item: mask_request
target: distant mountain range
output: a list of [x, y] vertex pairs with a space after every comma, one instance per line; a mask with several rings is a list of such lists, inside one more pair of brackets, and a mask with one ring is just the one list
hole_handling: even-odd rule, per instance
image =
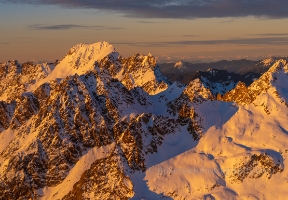
[[287, 197], [288, 167], [288, 58], [273, 58], [257, 62], [244, 60], [236, 61], [224, 61], [207, 64], [195, 64], [183, 63], [158, 65], [154, 56], [137, 54], [125, 59], [107, 41], [92, 44], [79, 44], [71, 48], [63, 59], [54, 63], [41, 63], [10, 61], [0, 64], [0, 199], [39, 199], [48, 200], [61, 199], [65, 200], [76, 199], [192, 199], [214, 200], [233, 199], [283, 199]]
[[[246, 83], [251, 84], [251, 80], [254, 78], [259, 78], [262, 74], [268, 70], [271, 65], [280, 59], [287, 59], [287, 57], [273, 57], [260, 61], [253, 61], [244, 59], [240, 60], [234, 60], [230, 61], [224, 60], [216, 62], [206, 63], [200, 63], [196, 64], [185, 62], [180, 61], [175, 63], [161, 63], [159, 64], [161, 72], [171, 81], [178, 81], [187, 84], [192, 80], [199, 77], [198, 72], [204, 72], [210, 69], [218, 70], [222, 70], [222, 76], [234, 76], [234, 74], [242, 75], [245, 78], [249, 74], [254, 74], [250, 78], [250, 80]], [[228, 71], [227, 75], [224, 75], [225, 72], [223, 70]]]

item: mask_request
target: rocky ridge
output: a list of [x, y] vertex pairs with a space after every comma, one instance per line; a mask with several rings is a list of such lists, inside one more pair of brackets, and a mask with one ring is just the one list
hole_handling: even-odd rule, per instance
[[[255, 81], [248, 87], [242, 82], [239, 82], [236, 87], [222, 96], [220, 94], [218, 97], [219, 100], [228, 101], [232, 101], [236, 102], [240, 104], [248, 104], [253, 102], [261, 93], [266, 92], [271, 88], [274, 88], [276, 93], [278, 94], [276, 87], [285, 88], [284, 82], [285, 82], [286, 75], [287, 71], [287, 66], [288, 59], [286, 60], [282, 59], [275, 62], [273, 62], [273, 64], [271, 68], [266, 72], [257, 80]], [[281, 79], [278, 82], [277, 79]], [[284, 102], [286, 103], [285, 99]]]

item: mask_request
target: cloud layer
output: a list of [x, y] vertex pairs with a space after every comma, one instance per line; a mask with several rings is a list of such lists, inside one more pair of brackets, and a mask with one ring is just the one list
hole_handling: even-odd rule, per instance
[[143, 1], [129, 0], [104, 0], [106, 1], [98, 0], [0, 0], [0, 2], [6, 2], [24, 4], [22, 3], [37, 5], [41, 4], [52, 5], [57, 5], [68, 8], [85, 8], [114, 11], [122, 13], [126, 16], [144, 18], [182, 18], [184, 19], [222, 17], [238, 17], [251, 16], [271, 18], [288, 18], [288, 0], [147, 0]]
[[30, 30], [62, 30], [79, 29], [90, 29], [99, 30], [116, 29], [122, 29], [120, 28], [115, 27], [99, 26], [89, 26], [73, 24], [64, 24], [56, 25], [38, 24], [32, 24], [34, 25], [29, 25], [27, 28]]
[[87, 26], [72, 24], [68, 24], [54, 25], [38, 24], [28, 25], [28, 29], [37, 30], [62, 30], [79, 29], [92, 29], [96, 28], [97, 29], [101, 29], [105, 27], [103, 26]]

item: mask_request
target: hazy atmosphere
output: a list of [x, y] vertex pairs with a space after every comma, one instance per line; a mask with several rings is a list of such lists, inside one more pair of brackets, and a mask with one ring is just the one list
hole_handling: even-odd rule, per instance
[[61, 59], [73, 45], [80, 43], [91, 43], [101, 41], [109, 41], [123, 57], [131, 56], [137, 52], [145, 54], [150, 52], [157, 57], [160, 62], [165, 62], [171, 60], [182, 60], [196, 62], [226, 59], [239, 59], [244, 58], [256, 60], [271, 56], [283, 56], [287, 54], [288, 46], [288, 1], [282, 0], [267, 0], [259, 1], [233, 0], [229, 1], [223, 0], [214, 1], [210, 0], [174, 1], [169, 0], [161, 1], [129, 1], [125, 0], [115, 1], [72, 1], [62, 0], [58, 1], [48, 0], [19, 1], [15, 0], [8, 1], [0, 0], [0, 62], [16, 59], [21, 61], [32, 60], [52, 60]]

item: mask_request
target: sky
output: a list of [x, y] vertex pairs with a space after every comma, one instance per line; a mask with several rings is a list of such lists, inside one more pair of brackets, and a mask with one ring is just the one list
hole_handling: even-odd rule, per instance
[[146, 54], [151, 53], [158, 58], [159, 62], [167, 62], [180, 60], [194, 62], [204, 62], [227, 59], [247, 59], [258, 60], [273, 56], [288, 56], [288, 0], [282, 0], [156, 0], [147, 0], [143, 1], [133, 0], [107, 0], [103, 1], [93, 0], [0, 0], [0, 62], [16, 59], [23, 62], [28, 60], [47, 61], [52, 61], [63, 58], [71, 47], [79, 43], [93, 43], [101, 41], [106, 41], [112, 44], [123, 57], [128, 57], [136, 53]]

